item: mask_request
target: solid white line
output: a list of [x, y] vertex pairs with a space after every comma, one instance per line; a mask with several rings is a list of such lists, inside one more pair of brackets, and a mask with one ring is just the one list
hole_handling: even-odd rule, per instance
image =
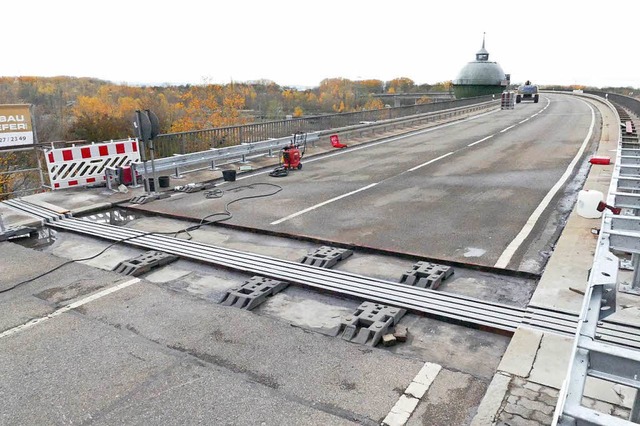
[[93, 294], [85, 298], [65, 306], [45, 316], [31, 320], [28, 322], [12, 328], [0, 333], [0, 339], [17, 333], [41, 323], [45, 322], [62, 314], [78, 307], [125, 288], [140, 281], [139, 277], [106, 289]]
[[517, 125], [513, 125], [511, 126], [510, 126], [500, 131], [500, 133], [503, 133], [515, 127]]
[[389, 426], [400, 426], [405, 425], [408, 420], [417, 406], [419, 402], [431, 385], [442, 367], [437, 364], [427, 362], [418, 373], [381, 424]]
[[475, 142], [469, 144], [466, 146], [470, 147], [485, 141], [495, 136], [495, 134], [493, 134]]
[[553, 198], [571, 175], [573, 170], [586, 148], [593, 133], [595, 122], [595, 113], [593, 108], [585, 102], [591, 111], [591, 123], [589, 131], [576, 155], [573, 159], [560, 179], [550, 190], [529, 218], [520, 232], [511, 242], [501, 255], [495, 265], [498, 268], [506, 268], [511, 259], [515, 253], [532, 231], [537, 222], [544, 211], [548, 206]]
[[422, 164], [414, 167], [408, 170], [410, 172], [412, 172], [421, 168], [428, 165], [438, 161], [451, 155], [455, 153], [454, 152], [450, 152], [448, 153], [436, 158]]
[[333, 202], [349, 196], [359, 192], [364, 191], [373, 187], [379, 184], [379, 182], [377, 182], [348, 193], [339, 196], [315, 205], [295, 213], [283, 218], [270, 223], [270, 225], [276, 225], [306, 213]]

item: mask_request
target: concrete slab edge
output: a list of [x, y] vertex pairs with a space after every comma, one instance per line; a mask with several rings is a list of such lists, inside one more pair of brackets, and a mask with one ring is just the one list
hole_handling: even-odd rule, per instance
[[506, 350], [498, 367], [498, 371], [526, 378], [528, 377], [536, 358], [543, 336], [543, 332], [524, 328], [518, 328], [514, 334]]
[[98, 211], [106, 210], [112, 208], [114, 205], [108, 202], [104, 202], [102, 203], [97, 203], [87, 206], [80, 207], [74, 208], [71, 212], [73, 216], [78, 216]]
[[502, 406], [508, 391], [508, 389], [512, 376], [506, 373], [498, 372], [493, 378], [479, 406], [476, 414], [471, 422], [471, 426], [485, 426], [493, 424]]

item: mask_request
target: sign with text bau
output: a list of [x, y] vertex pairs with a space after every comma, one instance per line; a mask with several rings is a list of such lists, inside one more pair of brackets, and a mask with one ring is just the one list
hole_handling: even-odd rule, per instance
[[0, 105], [0, 149], [16, 146], [34, 144], [34, 135], [31, 116], [30, 105], [26, 104]]

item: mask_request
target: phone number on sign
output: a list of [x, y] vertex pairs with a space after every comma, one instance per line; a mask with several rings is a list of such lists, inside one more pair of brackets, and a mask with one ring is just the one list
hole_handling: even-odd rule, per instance
[[27, 137], [25, 136], [13, 136], [9, 137], [0, 137], [0, 143], [13, 142], [22, 142], [27, 141]]

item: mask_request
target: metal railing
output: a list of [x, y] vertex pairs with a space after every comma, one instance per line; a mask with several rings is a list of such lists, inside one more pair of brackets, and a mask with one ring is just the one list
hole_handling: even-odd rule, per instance
[[395, 119], [420, 114], [436, 112], [480, 103], [492, 100], [492, 95], [457, 100], [364, 111], [297, 118], [236, 126], [231, 126], [186, 132], [163, 134], [158, 136], [155, 142], [155, 153], [158, 158], [170, 156], [176, 154], [186, 154], [216, 148], [238, 145], [242, 143], [250, 143], [285, 137], [300, 131], [309, 133], [355, 125], [364, 122], [370, 122]]
[[[629, 193], [627, 179], [640, 178], [640, 156], [636, 156], [633, 167], [628, 167], [623, 159], [623, 139], [620, 133], [614, 170], [607, 197], [607, 205], [629, 209], [633, 214], [618, 216], [611, 210], [605, 209], [603, 216], [592, 269], [579, 318], [568, 371], [561, 390], [554, 415], [553, 425], [569, 426], [580, 425], [633, 425], [640, 421], [640, 351], [602, 342], [597, 340], [597, 328], [602, 320], [615, 312], [618, 282], [619, 258], [613, 254], [612, 250], [640, 255], [640, 215], [640, 194]], [[635, 389], [637, 394], [632, 404], [629, 421], [581, 405], [588, 376]], [[614, 107], [606, 101], [620, 122], [619, 114]], [[634, 281], [640, 272], [635, 270]]]
[[[149, 175], [152, 169], [158, 172], [174, 170], [174, 177], [180, 177], [183, 172], [185, 173], [194, 170], [184, 170], [189, 167], [206, 163], [210, 164], [211, 171], [217, 169], [216, 162], [237, 158], [244, 162], [250, 156], [268, 153], [269, 156], [273, 156], [273, 150], [278, 150], [288, 145], [293, 142], [293, 135], [288, 137], [252, 143], [243, 144], [229, 147], [211, 149], [204, 151], [191, 153], [156, 159], [153, 162], [153, 167], [145, 162], [135, 162], [131, 163], [133, 173], [134, 185], [137, 185], [136, 175], [145, 176]], [[300, 143], [313, 143], [319, 139], [318, 133], [304, 134], [304, 141], [299, 140]]]
[[32, 147], [0, 152], [0, 163], [7, 162], [4, 166], [9, 166], [6, 170], [0, 171], [0, 200], [25, 196], [42, 191], [44, 186], [44, 176], [41, 163], [42, 151], [38, 148]]
[[639, 99], [628, 96], [613, 93], [597, 91], [585, 91], [584, 93], [595, 95], [608, 100], [629, 110], [638, 116], [640, 116], [640, 101]]
[[[181, 177], [181, 174], [206, 168], [215, 169], [224, 162], [231, 162], [235, 160], [245, 162], [250, 158], [254, 158], [261, 155], [273, 156], [273, 151], [278, 150], [292, 142], [292, 134], [280, 138], [217, 148], [212, 148], [195, 152], [172, 155], [154, 159], [152, 167], [148, 161], [137, 162], [131, 163], [135, 183], [135, 175], [148, 176], [153, 172], [174, 171], [173, 177]], [[451, 109], [399, 118], [353, 125], [335, 129], [325, 129], [311, 133], [298, 132], [293, 134], [304, 134], [305, 142], [313, 144], [322, 137], [335, 133], [345, 134], [352, 133], [373, 133], [377, 130], [385, 131], [391, 129], [396, 129], [415, 124], [420, 124], [437, 120], [450, 118], [478, 110], [496, 107], [498, 101], [489, 101]], [[207, 166], [189, 170], [186, 167], [207, 164]], [[157, 155], [159, 143], [154, 143], [154, 151]]]

